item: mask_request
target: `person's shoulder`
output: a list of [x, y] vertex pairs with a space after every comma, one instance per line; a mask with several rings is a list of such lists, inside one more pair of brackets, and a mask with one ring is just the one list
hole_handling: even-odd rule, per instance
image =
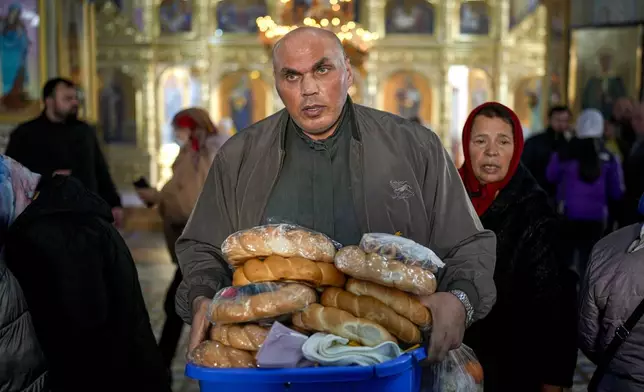
[[216, 159], [221, 160], [227, 160], [246, 155], [250, 149], [258, 148], [268, 148], [270, 142], [279, 136], [282, 127], [286, 125], [286, 120], [289, 116], [284, 108], [274, 114], [238, 132], [230, 137], [221, 147], [216, 155]]
[[442, 146], [440, 139], [436, 133], [421, 124], [391, 113], [368, 107], [362, 105], [354, 104], [357, 122], [362, 125], [360, 131], [368, 135], [373, 134], [376, 136], [381, 136], [385, 135], [394, 139], [405, 138], [413, 139], [428, 147]]
[[41, 120], [40, 116], [32, 119], [25, 122], [19, 124], [15, 127], [11, 133], [11, 137], [17, 136], [21, 136], [29, 134], [39, 131], [42, 128], [40, 124]]
[[539, 132], [531, 135], [526, 139], [525, 144], [526, 146], [541, 143], [547, 138], [547, 132], [545, 131], [541, 131]]

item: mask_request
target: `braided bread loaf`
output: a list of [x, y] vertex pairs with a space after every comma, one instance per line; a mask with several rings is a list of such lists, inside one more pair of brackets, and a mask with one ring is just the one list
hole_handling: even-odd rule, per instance
[[252, 324], [241, 325], [229, 324], [224, 325], [218, 324], [212, 327], [210, 331], [210, 339], [217, 341], [227, 346], [241, 350], [252, 351], [258, 351], [268, 335], [269, 329]]
[[276, 255], [284, 257], [300, 257], [315, 261], [332, 263], [336, 250], [332, 241], [325, 235], [289, 225], [288, 224], [261, 226], [238, 232], [233, 234], [226, 239], [222, 245], [221, 250], [228, 263], [234, 266], [238, 266], [248, 260]]
[[334, 307], [349, 312], [354, 316], [370, 320], [382, 326], [399, 339], [400, 341], [413, 344], [421, 341], [421, 334], [418, 328], [409, 320], [399, 315], [386, 305], [373, 297], [363, 296], [358, 296], [338, 288], [333, 287], [326, 289], [322, 295], [320, 303], [324, 306], [329, 307]]
[[432, 319], [429, 310], [415, 297], [397, 289], [376, 284], [371, 282], [359, 280], [351, 278], [346, 282], [345, 290], [356, 295], [372, 297], [380, 301], [392, 309], [400, 315], [408, 319], [415, 324], [421, 326], [426, 326], [431, 324]]
[[[209, 310], [210, 316], [209, 320], [215, 324], [232, 324], [250, 322], [290, 314], [303, 309], [310, 304], [317, 301], [317, 294], [315, 290], [304, 285], [293, 283], [288, 284], [276, 283], [261, 283], [239, 288], [230, 287], [222, 290], [215, 296]], [[245, 290], [249, 292], [253, 286], [263, 290], [256, 293], [236, 296], [228, 291]]]
[[339, 250], [335, 259], [335, 265], [339, 270], [352, 277], [369, 281], [396, 288], [400, 290], [418, 295], [428, 295], [433, 294], [436, 290], [437, 283], [434, 274], [430, 271], [417, 266], [409, 266], [397, 261], [389, 260], [383, 256], [375, 254], [367, 254], [356, 246], [348, 246]]
[[328, 286], [343, 287], [345, 283], [346, 279], [345, 275], [339, 271], [332, 263], [316, 262], [299, 257], [286, 258], [272, 255], [262, 261], [258, 259], [251, 259], [247, 261], [241, 266], [236, 269], [233, 275], [233, 286], [241, 286], [258, 282], [281, 281], [302, 281], [318, 286]]
[[196, 365], [213, 368], [251, 368], [256, 367], [254, 355], [245, 351], [226, 346], [218, 342], [212, 341], [204, 341], [195, 348], [190, 354], [189, 360]]
[[343, 310], [331, 307], [325, 307], [319, 304], [312, 304], [299, 314], [295, 314], [292, 319], [292, 323], [302, 329], [330, 333], [359, 343], [365, 346], [369, 346], [374, 347], [386, 341], [397, 342], [395, 338], [384, 328], [380, 325], [367, 319], [356, 317], [349, 313]]

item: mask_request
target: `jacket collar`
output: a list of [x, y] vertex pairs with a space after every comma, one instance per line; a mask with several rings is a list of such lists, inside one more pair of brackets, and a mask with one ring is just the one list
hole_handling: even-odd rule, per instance
[[[341, 114], [340, 122], [342, 120], [342, 116], [345, 115], [349, 116], [349, 121], [351, 121], [351, 126], [352, 136], [354, 140], [361, 141], [361, 135], [358, 124], [356, 116], [354, 104], [349, 95], [346, 99], [345, 106], [342, 111], [346, 113]], [[292, 119], [290, 115], [286, 109], [283, 109], [283, 111], [278, 122], [280, 146], [281, 151], [284, 152], [285, 150], [287, 128], [289, 123]]]

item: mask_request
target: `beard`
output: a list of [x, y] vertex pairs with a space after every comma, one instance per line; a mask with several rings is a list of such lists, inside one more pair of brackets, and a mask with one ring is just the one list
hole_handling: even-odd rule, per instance
[[76, 120], [78, 117], [78, 108], [74, 107], [66, 111], [60, 110], [59, 108], [55, 108], [54, 111], [55, 116], [62, 120], [64, 122], [70, 122]]

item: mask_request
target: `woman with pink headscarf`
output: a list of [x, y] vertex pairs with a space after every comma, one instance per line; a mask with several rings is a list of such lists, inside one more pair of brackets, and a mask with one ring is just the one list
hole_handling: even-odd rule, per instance
[[0, 249], [0, 317], [0, 329], [7, 332], [0, 334], [0, 390], [11, 392], [26, 391], [33, 392], [49, 391], [47, 369], [44, 356], [39, 344], [28, 307], [19, 283], [6, 265], [4, 255], [4, 245], [9, 227], [30, 202], [40, 178], [37, 174], [32, 173], [11, 159], [0, 154]]

